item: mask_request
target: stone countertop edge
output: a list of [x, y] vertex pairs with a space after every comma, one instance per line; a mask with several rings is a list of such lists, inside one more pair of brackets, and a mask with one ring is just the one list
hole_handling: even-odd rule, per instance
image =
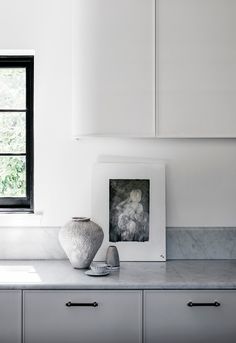
[[81, 270], [73, 269], [68, 260], [0, 260], [0, 290], [105, 290], [198, 290], [236, 290], [236, 260], [181, 260], [162, 262], [122, 262], [120, 270], [116, 271], [112, 271], [110, 275], [102, 277], [92, 277], [85, 275], [85, 270]]

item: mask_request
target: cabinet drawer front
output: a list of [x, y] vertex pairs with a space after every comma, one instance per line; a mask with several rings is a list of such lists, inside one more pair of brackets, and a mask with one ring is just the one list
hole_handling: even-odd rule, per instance
[[21, 291], [0, 291], [0, 307], [1, 311], [0, 316], [0, 342], [5, 343], [21, 343]]
[[109, 342], [118, 343], [123, 342], [136, 343], [141, 342], [142, 338], [141, 324], [142, 322], [142, 293], [138, 291], [24, 291], [24, 335], [25, 343], [40, 343], [44, 342], [51, 343], [89, 343], [94, 342], [111, 343]]
[[235, 318], [236, 308], [236, 291], [145, 291], [144, 297], [145, 301], [144, 316], [145, 343], [157, 342], [166, 343], [181, 343], [185, 342], [198, 343], [208, 343], [212, 342], [217, 343], [231, 343], [235, 342], [236, 332]]

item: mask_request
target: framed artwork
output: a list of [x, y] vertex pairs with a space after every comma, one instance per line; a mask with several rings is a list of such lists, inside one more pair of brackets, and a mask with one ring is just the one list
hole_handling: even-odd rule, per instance
[[107, 249], [109, 245], [116, 245], [120, 256], [121, 261], [166, 261], [165, 218], [165, 164], [157, 163], [98, 163], [94, 167], [92, 181], [92, 219], [102, 227], [104, 232], [104, 241], [95, 258], [96, 261], [105, 259]]

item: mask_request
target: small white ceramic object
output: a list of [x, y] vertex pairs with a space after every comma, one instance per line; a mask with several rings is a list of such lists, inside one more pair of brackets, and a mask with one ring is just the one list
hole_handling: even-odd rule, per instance
[[105, 272], [109, 271], [110, 267], [108, 264], [104, 263], [92, 263], [90, 266], [91, 270], [95, 273], [100, 274], [107, 273]]
[[97, 277], [106, 276], [110, 274], [110, 271], [108, 270], [102, 273], [97, 273], [90, 269], [91, 270], [87, 270], [85, 273], [86, 275], [91, 276]]

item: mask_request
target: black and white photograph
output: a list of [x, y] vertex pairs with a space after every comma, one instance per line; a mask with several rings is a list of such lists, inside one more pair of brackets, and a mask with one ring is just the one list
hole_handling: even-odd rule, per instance
[[149, 241], [149, 232], [150, 198], [150, 180], [146, 179], [109, 179], [109, 240], [112, 242], [133, 241], [142, 242]]

